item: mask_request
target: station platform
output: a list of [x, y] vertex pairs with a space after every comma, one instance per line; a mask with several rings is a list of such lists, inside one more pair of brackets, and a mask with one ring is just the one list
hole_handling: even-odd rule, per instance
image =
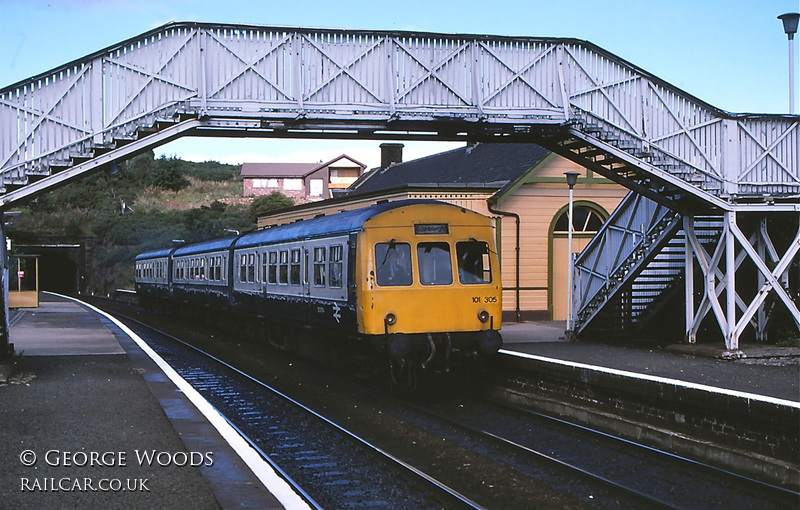
[[[285, 487], [271, 487], [250, 465], [188, 397], [124, 329], [105, 316], [65, 298], [43, 294], [38, 308], [12, 313], [11, 339], [18, 354], [11, 365], [0, 365], [0, 438], [5, 446], [0, 451], [0, 508], [183, 508], [195, 510], [210, 508], [287, 508]], [[535, 356], [537, 360], [617, 371], [625, 377], [654, 377], [798, 403], [800, 399], [800, 348], [779, 348], [760, 345], [743, 345], [741, 359], [726, 357], [723, 345], [683, 344], [657, 348], [643, 344], [622, 346], [564, 339], [564, 322], [503, 323], [503, 356]], [[187, 457], [180, 452], [187, 453], [202, 466], [182, 465]], [[155, 454], [160, 461], [140, 462], [142, 454]]]
[[260, 509], [295, 507], [297, 500], [286, 494], [287, 485], [265, 483], [265, 475], [243, 449], [215, 425], [214, 417], [193, 401], [186, 390], [178, 387], [121, 326], [97, 312], [64, 298], [43, 294], [38, 308], [12, 311], [10, 337], [18, 354], [11, 363], [0, 364], [0, 440], [4, 446], [0, 451], [0, 508], [164, 508], [197, 510], [225, 508]]
[[624, 346], [586, 341], [566, 341], [564, 321], [543, 322], [502, 323], [503, 352], [525, 354], [558, 361], [595, 367], [599, 370], [608, 369], [675, 381], [796, 402], [800, 402], [800, 347], [781, 347], [759, 344], [740, 344], [740, 356], [731, 356], [722, 343], [674, 344], [658, 348], [649, 343], [630, 342]]

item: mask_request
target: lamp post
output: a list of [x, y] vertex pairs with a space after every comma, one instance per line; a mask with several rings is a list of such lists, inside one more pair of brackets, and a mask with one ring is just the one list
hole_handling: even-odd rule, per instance
[[798, 21], [800, 18], [800, 13], [786, 13], [777, 17], [783, 21], [784, 30], [788, 37], [789, 55], [789, 113], [794, 114], [794, 47], [793, 39], [798, 27]]
[[573, 189], [580, 174], [576, 171], [568, 171], [564, 172], [569, 189], [568, 212], [568, 261], [567, 270], [568, 274], [567, 283], [568, 283], [567, 294], [566, 335], [568, 339], [571, 338], [574, 327], [572, 306], [573, 290], [572, 280], [573, 270], [573, 255], [572, 257], [573, 247], [572, 241], [573, 233]]

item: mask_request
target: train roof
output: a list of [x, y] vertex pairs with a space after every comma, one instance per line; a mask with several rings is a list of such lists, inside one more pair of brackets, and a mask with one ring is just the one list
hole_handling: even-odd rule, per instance
[[452, 207], [459, 207], [454, 205], [434, 200], [420, 199], [409, 199], [390, 202], [386, 202], [367, 207], [287, 224], [253, 232], [237, 237], [229, 237], [216, 239], [189, 244], [176, 248], [168, 248], [149, 251], [137, 255], [136, 260], [151, 259], [172, 256], [180, 256], [217, 251], [228, 250], [232, 245], [236, 248], [244, 248], [294, 240], [349, 233], [359, 230], [367, 220], [381, 213], [398, 208], [423, 204], [434, 204]]
[[359, 230], [367, 220], [383, 212], [407, 206], [425, 204], [434, 204], [457, 207], [447, 203], [434, 200], [409, 200], [411, 199], [382, 203], [367, 207], [287, 224], [253, 232], [240, 237], [235, 243], [235, 248], [244, 248], [266, 244], [331, 235], [343, 234]]
[[161, 249], [153, 250], [141, 253], [136, 256], [134, 260], [140, 260], [160, 258], [164, 258], [169, 256], [171, 251], [175, 248], [163, 248]]
[[230, 236], [229, 237], [216, 239], [194, 243], [182, 246], [176, 249], [173, 256], [181, 256], [207, 252], [227, 250], [236, 239], [236, 237]]

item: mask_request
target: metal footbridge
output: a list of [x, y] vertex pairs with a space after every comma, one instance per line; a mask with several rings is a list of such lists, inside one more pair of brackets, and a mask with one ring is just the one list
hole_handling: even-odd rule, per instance
[[[632, 277], [641, 277], [645, 268], [629, 259], [652, 260], [682, 232], [687, 338], [692, 342], [702, 319], [712, 311], [730, 349], [736, 350], [742, 329], [764, 315], [768, 295], [783, 303], [800, 329], [800, 311], [785, 287], [788, 268], [800, 248], [800, 116], [732, 114], [709, 105], [589, 42], [573, 39], [297, 28], [197, 23], [171, 23], [32, 78], [0, 89], [0, 212], [62, 184], [182, 136], [211, 136], [453, 140], [494, 142], [523, 141], [538, 143], [631, 189], [633, 194], [607, 223], [591, 250], [608, 251], [601, 256], [618, 264], [576, 261], [575, 286], [576, 333], [581, 331], [604, 310], [621, 307], [618, 296], [630, 293]], [[758, 290], [746, 297], [737, 292], [737, 269], [745, 258], [755, 268]], [[798, 232], [790, 243], [771, 238], [769, 224], [776, 219]], [[696, 231], [708, 222], [721, 225], [712, 247]], [[701, 281], [705, 291], [694, 293], [694, 280]], [[620, 316], [639, 317], [628, 308]], [[623, 236], [627, 243], [616, 243], [613, 236]], [[692, 276], [697, 266], [704, 278]]]

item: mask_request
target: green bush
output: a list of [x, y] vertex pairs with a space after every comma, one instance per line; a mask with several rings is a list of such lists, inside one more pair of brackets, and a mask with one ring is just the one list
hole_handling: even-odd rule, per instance
[[184, 188], [189, 185], [189, 181], [184, 176], [183, 172], [184, 162], [177, 158], [168, 158], [162, 157], [157, 160], [147, 175], [149, 185], [154, 186], [173, 191], [177, 191]]
[[268, 195], [263, 195], [256, 198], [251, 202], [248, 213], [249, 220], [254, 223], [256, 223], [260, 215], [270, 211], [286, 208], [294, 205], [294, 200], [277, 191], [274, 191]]

